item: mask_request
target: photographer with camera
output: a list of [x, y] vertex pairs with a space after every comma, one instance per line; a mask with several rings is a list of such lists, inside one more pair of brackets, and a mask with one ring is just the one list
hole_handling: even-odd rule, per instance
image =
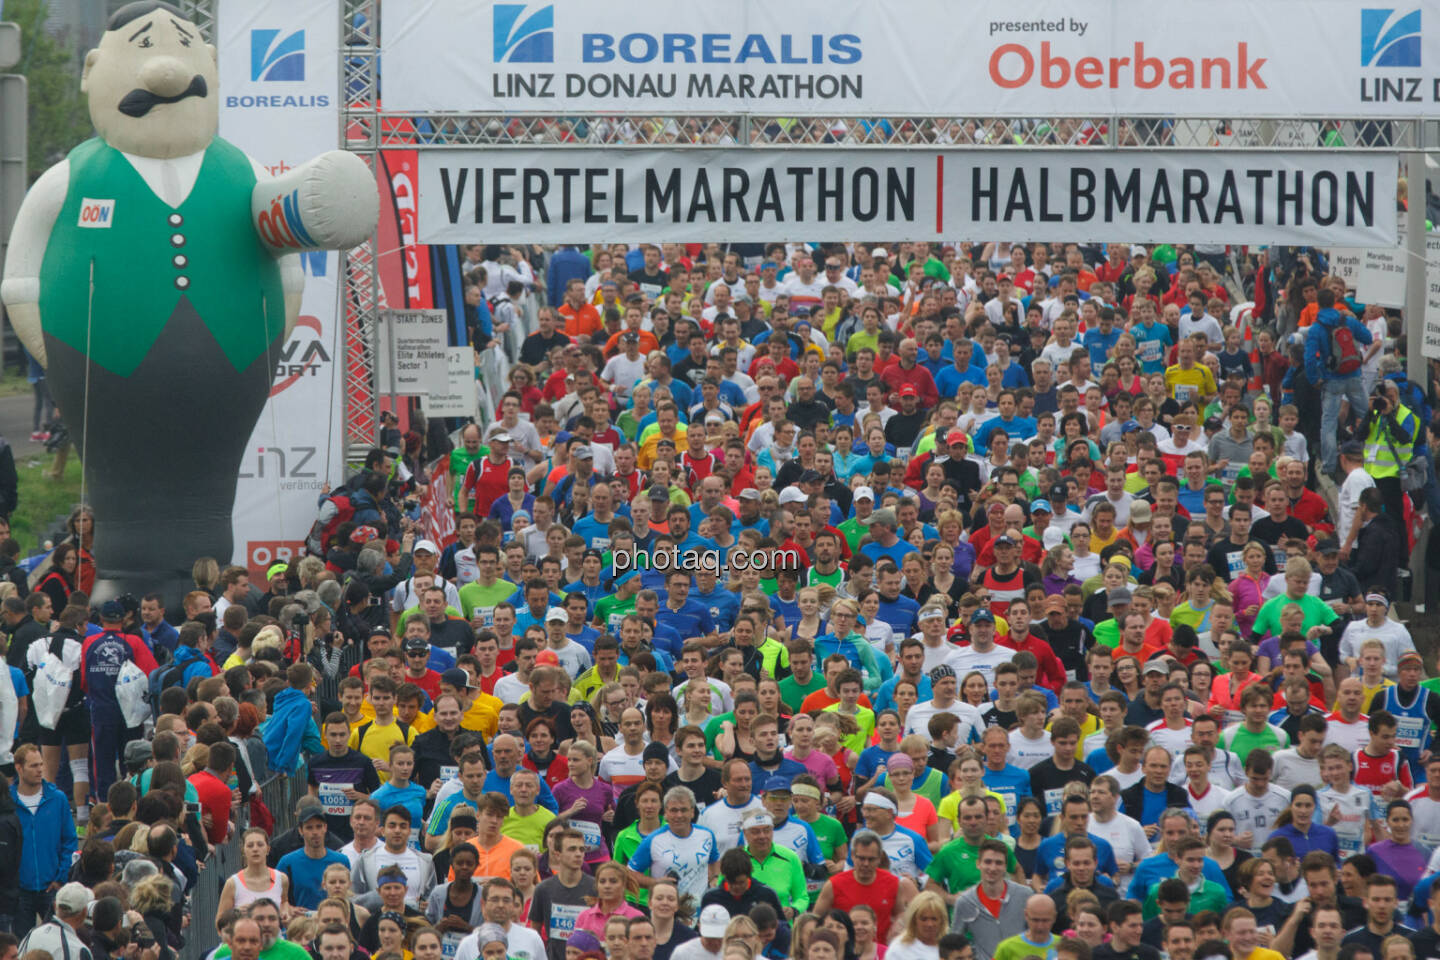
[[1368, 411], [1360, 426], [1360, 433], [1364, 436], [1365, 469], [1373, 479], [1383, 498], [1386, 510], [1400, 529], [1404, 529], [1404, 515], [1402, 475], [1413, 458], [1415, 441], [1420, 435], [1420, 421], [1412, 411], [1400, 403], [1394, 381], [1384, 380], [1377, 384], [1372, 392]]

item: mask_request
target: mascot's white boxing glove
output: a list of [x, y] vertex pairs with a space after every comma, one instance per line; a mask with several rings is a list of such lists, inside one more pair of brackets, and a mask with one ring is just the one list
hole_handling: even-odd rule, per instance
[[335, 150], [323, 154], [274, 178], [257, 183], [252, 194], [252, 215], [257, 233], [276, 256], [303, 250], [346, 249], [359, 245], [371, 236], [378, 222], [379, 204], [375, 175], [360, 158], [348, 152]]

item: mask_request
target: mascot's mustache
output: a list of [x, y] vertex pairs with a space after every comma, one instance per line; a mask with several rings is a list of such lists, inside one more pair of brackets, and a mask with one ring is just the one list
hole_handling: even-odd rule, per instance
[[195, 75], [186, 90], [175, 96], [161, 96], [142, 88], [133, 89], [120, 101], [118, 108], [121, 113], [131, 117], [139, 118], [146, 115], [154, 106], [175, 103], [192, 96], [205, 97], [208, 91], [207, 85], [203, 76]]

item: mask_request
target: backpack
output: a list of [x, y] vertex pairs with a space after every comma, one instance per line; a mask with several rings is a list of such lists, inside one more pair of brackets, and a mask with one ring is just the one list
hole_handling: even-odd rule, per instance
[[335, 491], [322, 502], [319, 513], [306, 539], [306, 546], [315, 555], [323, 557], [328, 544], [337, 529], [355, 515], [356, 509], [349, 490], [342, 488]]
[[1329, 363], [1330, 370], [1340, 376], [1348, 376], [1358, 372], [1363, 364], [1363, 358], [1353, 332], [1344, 316], [1331, 332], [1331, 345]]

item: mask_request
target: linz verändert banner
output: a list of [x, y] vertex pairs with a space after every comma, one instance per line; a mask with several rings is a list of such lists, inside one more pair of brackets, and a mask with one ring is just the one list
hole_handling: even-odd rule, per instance
[[[233, 515], [236, 562], [248, 566], [254, 576], [276, 562], [296, 556], [315, 513], [322, 484], [343, 481], [343, 444], [330, 439], [343, 433], [343, 378], [338, 347], [340, 322], [338, 287], [342, 258], [335, 252], [320, 251], [297, 256], [306, 277], [299, 318], [290, 336], [275, 358], [276, 372], [269, 399], [254, 429], [239, 479]], [[220, 0], [217, 11], [217, 42], [220, 83], [220, 133], [275, 176], [338, 145], [338, 0]]]
[[1396, 168], [1393, 157], [1347, 154], [1343, 161], [1317, 153], [1118, 152], [1097, 150], [1035, 151], [995, 149], [912, 150], [858, 149], [667, 149], [509, 148], [483, 151], [421, 151], [418, 236], [421, 243], [474, 243], [505, 237], [509, 242], [570, 243], [577, 237], [684, 242], [700, 236], [719, 242], [765, 241], [787, 236], [834, 242], [872, 233], [879, 226], [911, 236], [1042, 235], [1058, 241], [1112, 240], [1142, 242], [1394, 245]]
[[598, 4], [587, 0], [386, 0], [382, 15], [386, 111], [434, 111], [566, 113], [748, 112], [775, 115], [1109, 116], [1274, 117], [1406, 117], [1440, 115], [1440, 0], [1379, 4], [1371, 0], [1215, 0], [1157, 8], [1144, 0], [1075, 4], [1044, 0], [984, 5], [963, 0], [797, 0], [782, 3], [621, 0]]

